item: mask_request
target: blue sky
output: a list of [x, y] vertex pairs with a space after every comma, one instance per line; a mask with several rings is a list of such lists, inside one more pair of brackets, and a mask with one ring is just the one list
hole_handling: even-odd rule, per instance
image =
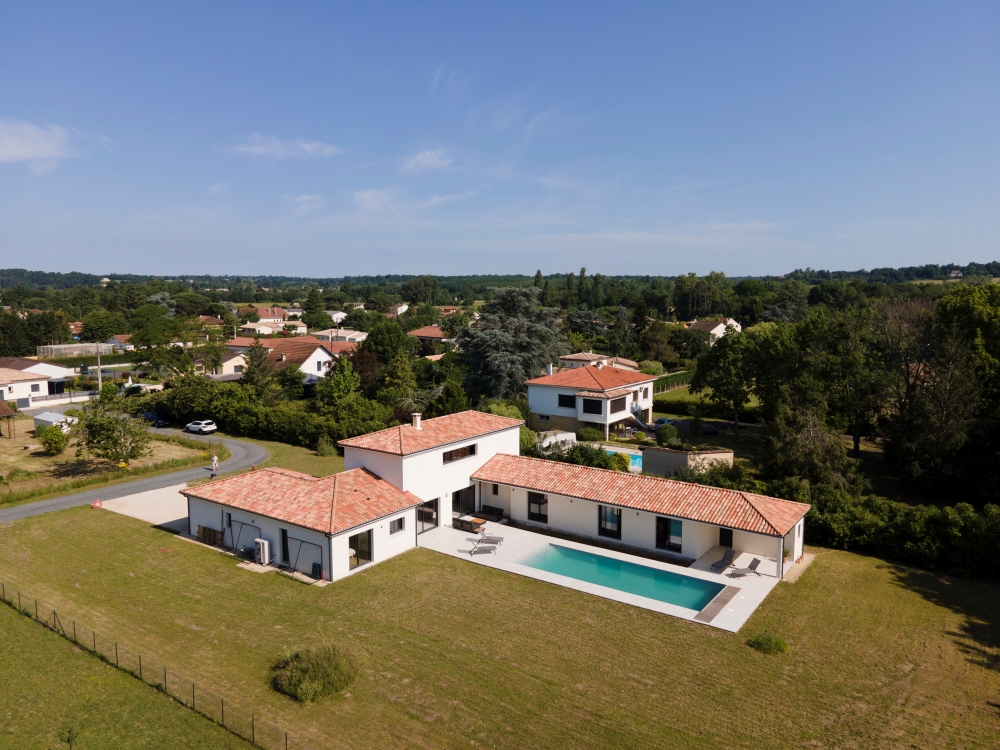
[[734, 275], [781, 273], [796, 267], [848, 269], [1000, 259], [1000, 5], [993, 3], [472, 4], [172, 3], [6, 3], [0, 19], [0, 266], [64, 271], [339, 276], [344, 274], [563, 272], [586, 265], [590, 273], [672, 274], [718, 270]]

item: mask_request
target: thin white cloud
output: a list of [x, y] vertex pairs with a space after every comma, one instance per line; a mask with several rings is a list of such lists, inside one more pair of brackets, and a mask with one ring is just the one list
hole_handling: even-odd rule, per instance
[[207, 186], [207, 192], [212, 195], [217, 195], [227, 193], [231, 184], [229, 180]]
[[356, 207], [356, 213], [359, 218], [366, 219], [376, 219], [387, 214], [402, 222], [402, 217], [395, 207], [388, 191], [376, 189], [367, 189], [356, 192], [353, 197]]
[[436, 149], [432, 150], [427, 150], [416, 154], [405, 161], [402, 167], [401, 172], [408, 174], [415, 174], [428, 171], [446, 169], [453, 163], [453, 159], [447, 155], [444, 149]]
[[293, 205], [293, 215], [297, 217], [301, 217], [322, 206], [326, 203], [323, 195], [316, 195], [304, 194], [299, 196], [286, 196], [286, 200]]
[[242, 143], [234, 146], [230, 149], [237, 153], [255, 156], [266, 156], [274, 158], [301, 158], [332, 157], [341, 153], [345, 150], [332, 144], [319, 141], [302, 139], [290, 140], [283, 140], [273, 136], [266, 136], [258, 132], [254, 132]]
[[52, 125], [41, 126], [25, 121], [0, 118], [0, 163], [28, 163], [35, 172], [41, 174], [52, 171], [60, 160], [82, 156], [84, 145], [106, 145], [110, 142], [106, 138], [89, 136], [73, 129]]
[[476, 190], [471, 190], [466, 192], [453, 194], [431, 196], [431, 197], [413, 204], [416, 209], [423, 209], [467, 199], [476, 195], [480, 191]]

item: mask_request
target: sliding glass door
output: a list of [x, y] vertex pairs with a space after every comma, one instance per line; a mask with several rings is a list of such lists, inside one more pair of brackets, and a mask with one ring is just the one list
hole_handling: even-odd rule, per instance
[[475, 486], [471, 485], [466, 488], [452, 493], [452, 515], [454, 519], [465, 515], [469, 515], [475, 513]]
[[372, 531], [368, 530], [351, 536], [348, 541], [351, 553], [349, 566], [350, 570], [372, 561]]
[[417, 507], [417, 534], [423, 533], [438, 526], [438, 514], [439, 500], [435, 499], [425, 502]]

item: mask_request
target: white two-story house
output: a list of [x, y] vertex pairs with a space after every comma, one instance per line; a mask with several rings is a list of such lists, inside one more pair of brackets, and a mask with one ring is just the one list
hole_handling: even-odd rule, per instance
[[550, 374], [527, 381], [530, 414], [529, 425], [534, 430], [562, 430], [575, 432], [582, 427], [593, 427], [600, 430], [607, 437], [634, 417], [643, 424], [649, 423], [652, 413], [654, 376], [634, 371], [598, 365], [581, 367]]

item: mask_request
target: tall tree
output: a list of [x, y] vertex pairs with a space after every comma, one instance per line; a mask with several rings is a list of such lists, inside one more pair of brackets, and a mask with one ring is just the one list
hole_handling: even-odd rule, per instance
[[280, 392], [280, 387], [276, 381], [274, 365], [268, 361], [268, 351], [264, 348], [259, 339], [255, 339], [253, 345], [247, 349], [244, 355], [245, 364], [240, 382], [252, 395], [255, 400], [266, 405], [273, 404], [277, 399]]
[[556, 362], [568, 347], [557, 326], [555, 309], [541, 307], [538, 302], [539, 290], [532, 288], [508, 288], [494, 289], [494, 300], [484, 306], [478, 328], [464, 328], [458, 338], [463, 359], [468, 368], [467, 383], [472, 390], [487, 397], [508, 400], [516, 398], [526, 391], [525, 380], [541, 375], [546, 364]]
[[713, 402], [726, 405], [732, 410], [734, 417], [734, 440], [739, 440], [739, 412], [749, 402], [753, 383], [752, 375], [753, 371], [754, 343], [750, 336], [730, 330], [729, 333], [720, 337], [707, 353], [703, 354], [698, 361], [698, 367], [690, 387], [691, 393], [698, 393], [708, 389], [712, 390], [709, 397]]
[[330, 411], [343, 399], [354, 393], [359, 393], [361, 388], [361, 379], [355, 370], [349, 358], [341, 356], [327, 373], [315, 386], [315, 398], [321, 411]]
[[383, 365], [387, 366], [395, 357], [400, 352], [408, 353], [413, 351], [418, 343], [416, 339], [406, 334], [395, 320], [383, 319], [370, 330], [367, 337], [357, 348], [361, 351], [373, 353]]

